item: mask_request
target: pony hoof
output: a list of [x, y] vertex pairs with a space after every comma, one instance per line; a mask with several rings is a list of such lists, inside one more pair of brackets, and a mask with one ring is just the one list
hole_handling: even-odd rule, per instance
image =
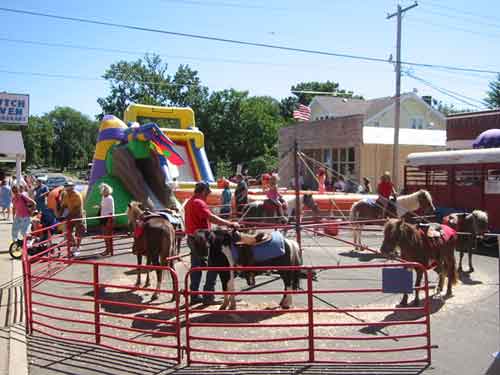
[[151, 297], [151, 301], [153, 301], [157, 300], [159, 296], [157, 296], [159, 295], [155, 293], [155, 295], [154, 293]]
[[230, 305], [228, 308], [228, 310], [236, 310], [236, 305]]
[[453, 297], [454, 296], [452, 292], [447, 292], [445, 296], [445, 299], [448, 299]]
[[284, 305], [282, 304], [279, 306], [283, 309], [287, 310], [291, 308], [291, 306], [289, 305]]
[[219, 308], [219, 310], [226, 310], [227, 306], [223, 304], [223, 306], [222, 304]]
[[415, 300], [412, 302], [412, 306], [418, 307], [420, 305], [420, 301], [419, 300]]
[[460, 267], [456, 270], [458, 271], [456, 272], [463, 273], [463, 271], [462, 267]]
[[474, 272], [474, 268], [472, 267], [469, 268], [469, 273], [470, 273]]

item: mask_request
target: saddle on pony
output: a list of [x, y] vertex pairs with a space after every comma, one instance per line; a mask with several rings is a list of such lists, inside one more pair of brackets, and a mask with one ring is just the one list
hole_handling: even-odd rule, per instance
[[180, 217], [170, 210], [166, 211], [158, 211], [156, 212], [146, 211], [136, 219], [135, 227], [133, 235], [134, 241], [132, 252], [137, 255], [145, 255], [147, 249], [145, 245], [146, 244], [144, 236], [144, 226], [150, 219], [155, 218], [160, 218], [169, 221], [177, 230], [181, 225], [181, 221]]
[[429, 224], [418, 224], [418, 229], [423, 239], [424, 246], [425, 250], [429, 252], [430, 256], [434, 259], [438, 259], [440, 254], [439, 253], [440, 249], [446, 245], [456, 237], [456, 232], [454, 229], [447, 225], [435, 223], [431, 223]]
[[[242, 266], [254, 266], [259, 263], [285, 254], [284, 240], [281, 234], [275, 231], [271, 234], [265, 233], [260, 233], [253, 235], [244, 234], [237, 232], [233, 233], [233, 241], [232, 253], [236, 263]], [[255, 285], [255, 272], [246, 272], [245, 275], [248, 285]]]

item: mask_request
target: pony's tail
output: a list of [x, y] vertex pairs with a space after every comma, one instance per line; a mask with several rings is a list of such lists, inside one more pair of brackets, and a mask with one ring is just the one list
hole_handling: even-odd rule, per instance
[[451, 279], [449, 280], [453, 286], [454, 285], [458, 283], [459, 277], [456, 265], [455, 258], [454, 256], [453, 259], [451, 261], [452, 265], [451, 266], [452, 270], [451, 275]]
[[453, 245], [451, 254], [448, 259], [451, 264], [448, 265], [448, 267], [451, 267], [451, 278], [447, 281], [449, 282], [453, 285], [457, 284], [459, 277], [456, 264], [455, 253], [455, 245], [454, 247]]

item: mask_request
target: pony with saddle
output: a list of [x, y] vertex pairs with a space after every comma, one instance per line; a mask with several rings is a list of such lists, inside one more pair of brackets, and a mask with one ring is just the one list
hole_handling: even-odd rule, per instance
[[[134, 239], [133, 246], [133, 252], [137, 257], [137, 264], [142, 265], [142, 256], [146, 256], [146, 265], [166, 266], [173, 267], [173, 262], [170, 258], [179, 254], [176, 245], [176, 235], [174, 225], [171, 223], [177, 221], [170, 213], [164, 212], [152, 212], [143, 210], [139, 202], [129, 202], [127, 213], [129, 226], [133, 234]], [[150, 300], [154, 300], [158, 298], [162, 280], [162, 269], [156, 269], [157, 281], [156, 290]], [[141, 275], [142, 271], [138, 267], [136, 285], [140, 287], [141, 281]], [[144, 287], [146, 288], [150, 286], [150, 278], [149, 271], [146, 271], [147, 275]], [[171, 300], [174, 300], [174, 295]]]
[[[385, 225], [384, 230], [384, 237], [381, 249], [382, 254], [389, 255], [394, 254], [397, 247], [399, 247], [402, 259], [406, 261], [419, 263], [428, 269], [435, 267], [434, 270], [439, 274], [439, 280], [437, 292], [440, 295], [444, 285], [445, 278], [448, 278], [446, 297], [452, 297], [452, 287], [458, 280], [454, 253], [457, 240], [457, 235], [455, 230], [445, 225], [435, 223], [427, 224], [415, 225], [407, 223], [404, 219], [389, 219]], [[419, 305], [419, 289], [423, 273], [422, 269], [416, 268], [415, 297], [414, 304]], [[405, 292], [400, 304], [405, 307], [408, 302], [408, 296]]]
[[[421, 209], [426, 213], [433, 213], [435, 209], [431, 195], [427, 190], [420, 190], [411, 194], [399, 196], [395, 201], [391, 200], [387, 208], [387, 216], [395, 218], [400, 218], [404, 217], [409, 219], [414, 212]], [[362, 250], [363, 247], [361, 241], [362, 229], [364, 224], [355, 222], [361, 220], [370, 220], [385, 219], [383, 212], [383, 207], [377, 203], [375, 199], [365, 198], [353, 204], [350, 211], [350, 220], [353, 221], [353, 241], [355, 245], [355, 250]]]
[[[302, 259], [298, 243], [292, 240], [284, 238], [282, 234], [276, 231], [269, 235], [258, 234], [254, 236], [246, 235], [237, 231], [231, 231], [219, 229], [211, 231], [198, 231], [195, 235], [194, 244], [200, 254], [208, 254], [208, 265], [212, 267], [233, 267], [237, 265], [258, 267], [259, 266], [302, 266]], [[279, 271], [279, 275], [283, 281], [285, 290], [298, 290], [300, 286], [300, 271]], [[223, 291], [235, 291], [234, 281], [235, 275], [233, 270], [218, 272], [222, 285]], [[235, 295], [225, 295], [220, 309], [236, 309]], [[292, 295], [284, 294], [279, 304], [280, 308], [287, 309], [292, 306]]]
[[[279, 223], [285, 220], [279, 216], [278, 210], [275, 204], [268, 199], [264, 200], [256, 201], [249, 203], [239, 219], [248, 222], [275, 223]], [[301, 199], [301, 206], [309, 208], [312, 212], [314, 217], [320, 217], [320, 211], [311, 194], [304, 194]], [[296, 210], [296, 201], [295, 196], [285, 196], [286, 207], [286, 223], [294, 219]]]
[[458, 271], [462, 273], [462, 262], [465, 251], [468, 251], [469, 272], [472, 273], [474, 270], [472, 263], [472, 252], [477, 249], [478, 241], [478, 237], [482, 237], [488, 230], [488, 215], [486, 212], [479, 210], [475, 210], [471, 213], [454, 213], [447, 216], [443, 219], [443, 223], [448, 225], [458, 232], [457, 250], [460, 252]]

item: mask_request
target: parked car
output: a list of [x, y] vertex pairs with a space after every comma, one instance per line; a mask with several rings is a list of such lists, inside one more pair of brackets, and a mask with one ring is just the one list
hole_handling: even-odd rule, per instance
[[61, 186], [67, 183], [67, 181], [66, 177], [62, 176], [51, 176], [53, 177], [48, 177], [46, 184], [49, 189], [51, 190], [59, 186]]

